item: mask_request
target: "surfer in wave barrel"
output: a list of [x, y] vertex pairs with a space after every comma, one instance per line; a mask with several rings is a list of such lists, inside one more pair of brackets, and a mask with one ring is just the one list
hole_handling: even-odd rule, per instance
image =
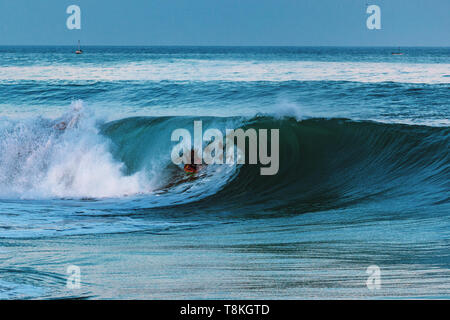
[[187, 163], [184, 165], [184, 169], [185, 173], [189, 175], [193, 175], [195, 174], [202, 169], [202, 165], [198, 164], [195, 164], [195, 160], [197, 155], [194, 149], [191, 149], [191, 154], [189, 163]]

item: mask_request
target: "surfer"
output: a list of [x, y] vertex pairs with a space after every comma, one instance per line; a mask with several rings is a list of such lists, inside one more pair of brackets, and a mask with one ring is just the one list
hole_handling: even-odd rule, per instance
[[179, 167], [172, 166], [168, 166], [167, 170], [166, 170], [169, 178], [168, 182], [162, 187], [156, 190], [162, 192], [166, 192], [172, 188], [180, 185], [184, 183], [193, 181], [199, 178], [197, 174], [204, 166], [200, 164], [195, 164], [195, 159], [199, 159], [198, 158], [194, 149], [191, 149], [190, 154], [190, 160], [188, 157], [189, 153], [187, 152], [183, 155], [184, 159], [183, 162], [185, 163], [182, 171], [179, 170]]
[[76, 113], [70, 118], [60, 121], [54, 125], [54, 128], [62, 131], [76, 127], [80, 119], [81, 115], [79, 111], [79, 109], [75, 109]]
[[188, 163], [184, 165], [184, 172], [190, 175], [196, 174], [202, 167], [202, 165], [196, 164], [195, 163], [196, 153], [194, 149], [191, 149], [191, 155], [189, 163]]

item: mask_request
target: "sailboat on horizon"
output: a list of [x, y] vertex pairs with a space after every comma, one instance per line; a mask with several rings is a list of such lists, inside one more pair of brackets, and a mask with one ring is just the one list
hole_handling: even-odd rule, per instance
[[74, 52], [77, 54], [82, 54], [83, 52], [80, 46], [80, 40], [78, 40], [78, 49]]
[[399, 50], [391, 52], [391, 55], [402, 55], [405, 53], [401, 52], [400, 48], [397, 49]]

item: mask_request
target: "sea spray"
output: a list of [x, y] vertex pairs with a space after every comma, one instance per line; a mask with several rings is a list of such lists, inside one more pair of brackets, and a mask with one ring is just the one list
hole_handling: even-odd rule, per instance
[[25, 121], [10, 121], [8, 125], [1, 130], [0, 151], [0, 194], [5, 197], [35, 198], [48, 197], [115, 197], [132, 194], [150, 192], [151, 188], [143, 176], [138, 173], [131, 175], [123, 175], [123, 164], [113, 159], [109, 149], [109, 140], [99, 134], [95, 117], [83, 108], [82, 102], [78, 101], [72, 104], [71, 109], [60, 118], [53, 120], [39, 118]]

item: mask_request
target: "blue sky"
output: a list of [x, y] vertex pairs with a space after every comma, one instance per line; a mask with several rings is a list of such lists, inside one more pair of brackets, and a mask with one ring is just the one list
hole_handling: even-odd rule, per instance
[[[305, 46], [323, 45], [340, 46], [450, 46], [450, 0], [128, 0], [0, 0], [0, 45], [73, 45], [79, 38], [83, 44], [100, 45], [282, 45]], [[66, 8], [72, 4], [80, 5], [82, 13], [82, 30], [68, 30], [66, 26]], [[382, 30], [367, 30], [366, 25], [366, 7], [372, 4], [380, 5]]]

